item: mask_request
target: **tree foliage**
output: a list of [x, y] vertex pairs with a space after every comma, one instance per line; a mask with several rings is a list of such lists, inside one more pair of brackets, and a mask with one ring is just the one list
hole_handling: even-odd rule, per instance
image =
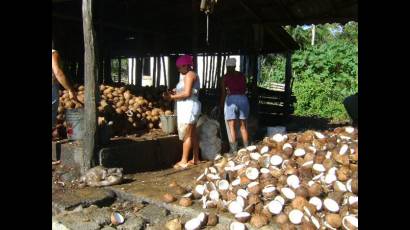
[[[357, 23], [350, 22], [344, 25], [334, 24], [316, 25], [315, 45], [311, 46], [311, 29], [305, 29], [299, 26], [294, 28], [290, 27], [285, 28], [300, 45], [301, 49], [295, 52], [292, 56], [292, 66], [294, 75], [293, 92], [297, 99], [295, 107], [295, 115], [308, 116], [314, 116], [333, 119], [334, 120], [347, 120], [348, 116], [342, 104], [344, 98], [357, 92], [358, 88], [357, 80], [358, 76], [357, 68], [358, 62], [358, 32]], [[262, 61], [262, 75], [260, 85], [263, 87], [269, 86], [270, 82], [276, 82], [283, 83], [285, 74], [285, 60], [283, 56], [279, 55], [267, 55]]]

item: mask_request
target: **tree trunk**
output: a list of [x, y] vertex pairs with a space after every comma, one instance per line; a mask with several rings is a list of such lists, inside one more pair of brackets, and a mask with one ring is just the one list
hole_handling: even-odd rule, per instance
[[315, 42], [315, 25], [312, 25], [312, 36], [311, 45], [313, 46]]
[[92, 166], [92, 161], [97, 143], [97, 122], [96, 113], [97, 115], [96, 106], [96, 95], [98, 91], [96, 81], [96, 76], [98, 72], [96, 63], [95, 40], [92, 11], [93, 0], [83, 0], [82, 3], [83, 27], [84, 41], [84, 60], [85, 94], [84, 117], [84, 129], [85, 131], [83, 141], [84, 152], [80, 162], [81, 172], [83, 173]]

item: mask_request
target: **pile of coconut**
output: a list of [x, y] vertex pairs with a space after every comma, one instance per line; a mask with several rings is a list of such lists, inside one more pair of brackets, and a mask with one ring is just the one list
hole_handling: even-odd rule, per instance
[[[276, 223], [283, 229], [341, 229], [352, 230], [358, 228], [358, 130], [352, 127], [340, 127], [330, 131], [318, 132], [309, 130], [303, 133], [292, 133], [285, 135], [277, 134], [272, 137], [267, 137], [257, 145], [241, 149], [233, 159], [222, 158], [212, 166], [207, 168], [196, 180], [196, 185], [189, 194], [184, 188], [177, 184], [170, 185], [174, 188], [174, 194], [165, 194], [163, 199], [167, 202], [173, 202], [177, 200], [175, 195], [179, 196], [179, 204], [183, 206], [191, 206], [194, 200], [202, 205], [203, 209], [217, 209], [217, 212], [229, 212], [236, 221], [231, 223], [230, 230], [246, 229], [245, 223], [249, 222], [252, 226], [259, 228], [270, 223]], [[199, 229], [206, 223], [197, 217], [185, 224], [185, 229]]]
[[[125, 86], [103, 85], [99, 85], [100, 98], [98, 105], [98, 123], [101, 127], [111, 121], [113, 122], [114, 134], [120, 136], [132, 133], [134, 131], [146, 129], [160, 128], [160, 115], [172, 115], [171, 107], [170, 103], [162, 99], [161, 94], [166, 89], [162, 88], [144, 87], [137, 88], [133, 86]], [[65, 111], [68, 110], [83, 107], [84, 99], [84, 85], [76, 86], [78, 94], [78, 98], [81, 103], [71, 100], [67, 90], [60, 91], [60, 96], [57, 119], [57, 128], [66, 128]]]

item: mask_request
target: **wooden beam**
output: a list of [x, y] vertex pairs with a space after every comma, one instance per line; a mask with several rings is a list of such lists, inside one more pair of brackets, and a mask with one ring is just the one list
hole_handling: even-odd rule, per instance
[[[105, 27], [107, 27], [120, 30], [133, 32], [140, 33], [145, 33], [155, 35], [160, 35], [160, 33], [157, 33], [157, 32], [145, 29], [136, 28], [131, 26], [127, 26], [119, 25], [114, 23], [106, 22], [96, 21], [95, 20], [94, 25], [98, 25], [102, 24]], [[58, 13], [53, 12], [52, 15], [53, 17], [61, 19], [73, 21], [82, 22], [82, 19], [74, 16], [66, 15], [65, 15]]]
[[93, 24], [93, 16], [92, 12], [93, 0], [83, 0], [82, 3], [83, 27], [84, 41], [84, 53], [85, 95], [84, 118], [84, 134], [83, 143], [84, 149], [83, 156], [80, 161], [81, 172], [84, 173], [92, 166], [92, 160], [95, 152], [98, 139], [97, 138], [97, 121], [96, 96], [98, 91], [96, 81], [97, 69], [95, 44], [95, 36]]
[[291, 57], [292, 55], [289, 51], [286, 55], [285, 74], [285, 100], [284, 105], [286, 109], [284, 111], [284, 115], [289, 115], [289, 109], [287, 109], [291, 106], [290, 104], [290, 100], [292, 93], [291, 85], [292, 75], [292, 66]]
[[135, 85], [140, 86], [142, 85], [142, 77], [143, 65], [143, 61], [141, 57], [138, 57], [136, 60], [136, 80]]

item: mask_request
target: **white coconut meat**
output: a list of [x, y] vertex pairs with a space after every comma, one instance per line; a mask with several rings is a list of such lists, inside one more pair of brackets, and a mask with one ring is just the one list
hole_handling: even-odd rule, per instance
[[320, 198], [316, 197], [311, 197], [309, 201], [310, 204], [314, 205], [317, 211], [320, 211], [322, 208], [322, 200]]
[[323, 172], [319, 174], [312, 178], [313, 181], [319, 180], [321, 178], [323, 178], [321, 177], [325, 174]]
[[260, 170], [261, 174], [270, 174], [270, 170], [267, 168], [261, 168]]
[[308, 182], [308, 186], [310, 187], [317, 182], [314, 182], [316, 181], [311, 180]]
[[338, 190], [342, 192], [346, 192], [347, 190], [347, 189], [344, 183], [343, 183], [339, 181], [335, 181], [334, 184], [334, 185], [337, 189]]
[[338, 203], [332, 199], [328, 198], [326, 198], [323, 202], [324, 205], [327, 210], [331, 212], [338, 212], [340, 208], [339, 207]]
[[205, 222], [205, 221], [207, 218], [207, 214], [203, 212], [201, 212], [196, 218], [200, 221], [201, 225], [207, 224]]
[[245, 208], [245, 199], [243, 197], [239, 196], [237, 196], [236, 201], [242, 208], [242, 209]]
[[324, 139], [325, 137], [322, 133], [318, 132], [315, 132], [315, 134], [316, 138], [320, 139]]
[[314, 162], [313, 160], [309, 160], [311, 161], [306, 161], [306, 162], [302, 164], [302, 168], [303, 167], [309, 168], [313, 166]]
[[355, 130], [354, 127], [345, 127], [345, 131], [350, 134], [354, 133]]
[[236, 171], [237, 171], [245, 167], [245, 164], [239, 164], [235, 166], [234, 166], [233, 170]]
[[290, 212], [288, 216], [290, 221], [290, 222], [297, 225], [301, 223], [302, 221], [302, 219], [304, 215], [302, 211], [295, 209], [291, 211]]
[[271, 211], [271, 213], [276, 215], [278, 214], [282, 211], [283, 205], [280, 201], [276, 200], [272, 200], [274, 201], [269, 202], [267, 206], [270, 213]]
[[184, 198], [191, 198], [193, 194], [192, 193], [188, 193], [182, 196]]
[[185, 229], [188, 230], [196, 230], [200, 228], [201, 224], [200, 220], [198, 218], [194, 218], [190, 220], [185, 223]]
[[238, 222], [233, 222], [232, 224], [231, 222], [229, 229], [232, 230], [245, 230], [246, 228], [245, 224]]
[[270, 139], [278, 143], [281, 142], [285, 141], [285, 140], [288, 138], [283, 135], [278, 133], [279, 134], [276, 134]]
[[204, 196], [201, 198], [202, 204], [202, 208], [205, 209], [207, 208], [207, 198], [208, 197]]
[[[303, 208], [308, 217], [311, 217], [312, 215], [308, 208], [305, 206], [303, 206]], [[308, 221], [309, 221], [309, 220], [308, 219]]]
[[240, 184], [240, 179], [236, 179], [233, 181], [232, 182], [231, 184], [233, 187], [241, 185]]
[[311, 222], [314, 224], [317, 229], [320, 229], [321, 226], [319, 221], [316, 217], [312, 216], [311, 218]]
[[219, 200], [219, 196], [220, 196], [218, 192], [219, 191], [213, 190], [209, 193], [209, 198], [214, 201], [218, 201]]
[[269, 147], [267, 146], [265, 146], [261, 148], [260, 153], [260, 154], [264, 155], [262, 154], [265, 154], [269, 152]]
[[281, 156], [277, 155], [273, 155], [270, 159], [270, 163], [274, 166], [278, 166], [279, 165], [283, 162], [283, 158]]
[[228, 161], [226, 165], [228, 167], [233, 167], [231, 168], [235, 167], [235, 162], [233, 161]]
[[325, 156], [326, 159], [331, 159], [332, 153], [333, 152], [327, 151], [326, 155]]
[[224, 190], [228, 190], [229, 188], [229, 182], [226, 180], [221, 180], [217, 182], [217, 185], [218, 189], [224, 191]]
[[206, 175], [205, 173], [201, 174], [196, 180], [198, 182], [204, 179]]
[[283, 205], [285, 204], [285, 199], [281, 196], [279, 195], [275, 197], [274, 200], [274, 201], [278, 201], [279, 202]]
[[349, 192], [352, 192], [352, 188], [351, 183], [352, 183], [352, 179], [349, 179], [346, 183], [346, 187]]
[[315, 170], [317, 172], [325, 172], [326, 170], [324, 166], [322, 165], [324, 164], [319, 164], [317, 163], [313, 165], [313, 170]]
[[207, 175], [209, 170], [207, 169], [209, 168], [205, 168], [204, 173], [206, 175]]
[[247, 147], [246, 146], [246, 150], [249, 150], [247, 151], [252, 152], [256, 150], [258, 148], [254, 145], [252, 145]]
[[237, 196], [240, 196], [246, 199], [247, 199], [247, 198], [249, 194], [249, 192], [243, 189], [239, 189], [237, 192]]
[[259, 182], [255, 181], [253, 182], [252, 182], [247, 185], [247, 190], [249, 194], [249, 191], [252, 187], [260, 185], [259, 184]]
[[329, 173], [325, 176], [324, 181], [325, 183], [329, 185], [338, 180], [337, 179], [337, 178], [335, 174], [331, 174]]
[[323, 223], [325, 227], [326, 227], [331, 230], [337, 230], [337, 229], [333, 227], [325, 221]]
[[262, 190], [262, 192], [263, 194], [272, 193], [277, 190], [276, 189], [273, 185], [269, 185], [265, 186]]
[[215, 174], [217, 174], [217, 169], [213, 167], [210, 167], [208, 168], [210, 173]]
[[350, 229], [347, 225], [348, 223], [356, 228], [358, 228], [358, 221], [357, 217], [356, 217], [353, 215], [348, 215], [344, 217], [343, 217], [342, 221], [342, 225], [346, 228], [344, 229], [350, 230]]
[[348, 154], [349, 148], [347, 144], [344, 144], [341, 148], [339, 152], [340, 155], [345, 155], [347, 152]]
[[308, 149], [312, 151], [313, 154], [315, 154], [317, 150], [314, 146], [309, 146]]
[[348, 197], [348, 201], [349, 205], [352, 205], [358, 202], [358, 196], [353, 195]]
[[249, 220], [251, 216], [250, 213], [246, 212], [241, 212], [236, 214], [235, 213], [235, 217], [238, 221], [243, 222], [247, 222], [247, 220]]
[[250, 167], [246, 169], [245, 173], [247, 177], [251, 180], [256, 180], [258, 178], [259, 174], [259, 172], [257, 168]]
[[281, 189], [282, 194], [286, 197], [286, 198], [291, 200], [295, 198], [295, 196], [296, 196], [294, 191], [292, 189], [285, 187]]
[[299, 176], [294, 175], [290, 175], [287, 179], [287, 184], [291, 187], [295, 189], [299, 187], [300, 185], [300, 181], [298, 177]]
[[295, 148], [294, 154], [295, 156], [300, 157], [305, 155], [306, 153], [306, 151], [302, 148], [297, 148], [296, 150]]
[[243, 149], [238, 150], [238, 155], [241, 155], [247, 153], [247, 149], [245, 148], [241, 148]]
[[293, 146], [291, 144], [287, 143], [286, 143], [282, 146], [282, 150], [285, 150], [287, 148], [293, 149]]
[[114, 225], [119, 225], [125, 222], [123, 221], [125, 220], [123, 216], [118, 212], [113, 212], [111, 215], [111, 223]]
[[217, 180], [221, 179], [219, 175], [215, 174], [207, 174], [207, 178], [210, 180]]
[[201, 195], [203, 195], [205, 191], [205, 186], [203, 185], [197, 185], [195, 188], [195, 192]]
[[243, 207], [240, 203], [236, 201], [233, 201], [229, 203], [228, 207], [228, 211], [233, 214], [234, 214], [234, 215], [243, 211]]
[[250, 154], [250, 158], [253, 160], [258, 161], [261, 156], [262, 155], [257, 152], [253, 152], [251, 153]]

